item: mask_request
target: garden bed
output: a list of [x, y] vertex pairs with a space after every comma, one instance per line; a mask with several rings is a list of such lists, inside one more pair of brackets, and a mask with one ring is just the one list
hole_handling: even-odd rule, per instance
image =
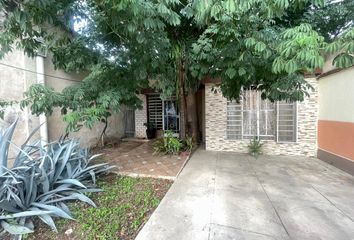
[[97, 208], [81, 203], [73, 203], [70, 205], [73, 214], [76, 221], [57, 219], [58, 234], [54, 232], [45, 225], [39, 222], [34, 234], [29, 235], [25, 239], [41, 240], [56, 239], [62, 240], [73, 239], [97, 240], [102, 239], [121, 239], [127, 240], [134, 239], [136, 235], [158, 205], [168, 190], [172, 183], [171, 181], [162, 179], [125, 177], [112, 174], [101, 179], [98, 184], [104, 191], [100, 193], [96, 193], [90, 196], [97, 205]]

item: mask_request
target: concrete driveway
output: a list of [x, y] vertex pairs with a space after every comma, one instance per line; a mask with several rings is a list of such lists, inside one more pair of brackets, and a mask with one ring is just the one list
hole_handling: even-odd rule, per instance
[[341, 240], [354, 239], [354, 177], [319, 160], [302, 157], [270, 156], [262, 156], [258, 159], [254, 159], [244, 154], [217, 152], [198, 150], [192, 157], [155, 212], [136, 238], [138, 240], [188, 240], [209, 239], [226, 240], [231, 239], [250, 240], [291, 239], [308, 240], [326, 239]]

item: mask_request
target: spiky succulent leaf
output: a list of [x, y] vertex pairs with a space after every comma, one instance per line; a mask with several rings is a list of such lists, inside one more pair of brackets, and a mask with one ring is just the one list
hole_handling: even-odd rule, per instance
[[[79, 143], [76, 139], [55, 141], [43, 147], [40, 141], [35, 141], [30, 143], [31, 139], [27, 139], [20, 147], [15, 146], [19, 152], [11, 169], [6, 166], [2, 167], [3, 172], [0, 176], [0, 221], [4, 230], [14, 234], [21, 234], [29, 232], [33, 227], [33, 222], [28, 218], [37, 217], [56, 231], [56, 227], [52, 217], [59, 217], [72, 219], [70, 211], [65, 202], [67, 201], [78, 200], [89, 204], [95, 207], [95, 203], [83, 193], [90, 192], [98, 192], [100, 189], [95, 188], [96, 175], [102, 173], [106, 172], [113, 167], [104, 163], [93, 165], [89, 164], [96, 156], [90, 156], [89, 151], [81, 148]], [[6, 148], [1, 148], [7, 151], [10, 144], [10, 138], [16, 125], [16, 121], [10, 128], [1, 131], [2, 143]], [[7, 158], [7, 154], [1, 154]], [[33, 132], [30, 136], [34, 136]]]
[[16, 224], [10, 224], [5, 221], [1, 221], [1, 225], [4, 229], [5, 230], [10, 233], [15, 235], [19, 235], [31, 233], [34, 231], [30, 229], [30, 228]]
[[15, 129], [17, 124], [17, 119], [15, 122], [10, 125], [11, 126], [5, 129], [1, 130], [0, 131], [0, 175], [4, 172], [4, 168], [2, 167], [7, 167], [8, 158], [8, 154], [10, 142]]

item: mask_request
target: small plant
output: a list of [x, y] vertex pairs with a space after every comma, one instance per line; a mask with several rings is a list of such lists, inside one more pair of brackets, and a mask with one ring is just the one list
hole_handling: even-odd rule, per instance
[[248, 151], [250, 155], [256, 158], [258, 158], [258, 156], [262, 154], [262, 147], [263, 145], [257, 137], [254, 137], [250, 142], [250, 144], [248, 146]]
[[154, 144], [154, 154], [177, 154], [181, 152], [182, 151], [186, 151], [191, 152], [194, 146], [193, 139], [192, 137], [187, 136], [185, 140], [180, 140], [179, 138], [175, 137], [174, 136], [174, 132], [170, 130], [169, 130], [165, 132], [165, 135], [163, 139], [158, 141]]
[[180, 139], [176, 137], [173, 136], [174, 132], [170, 130], [169, 130], [165, 132], [165, 135], [163, 139], [158, 141], [154, 144], [154, 154], [178, 154], [181, 150], [183, 146], [183, 145]]
[[9, 144], [16, 126], [17, 121], [7, 129], [0, 131], [0, 225], [4, 231], [17, 236], [33, 232], [34, 225], [32, 218], [37, 217], [56, 231], [56, 227], [54, 222], [53, 217], [59, 217], [68, 219], [72, 219], [70, 211], [65, 202], [72, 200], [78, 200], [89, 204], [95, 206], [94, 202], [84, 194], [87, 192], [97, 192], [101, 190], [95, 187], [96, 178], [97, 174], [107, 172], [111, 167], [104, 163], [100, 164], [92, 165], [91, 161], [98, 155], [90, 157], [88, 150], [80, 148], [78, 140], [63, 140], [52, 142], [43, 147], [40, 140], [29, 144], [30, 138], [34, 135], [35, 130], [19, 149], [19, 153], [16, 157], [11, 169], [7, 168]]
[[182, 143], [184, 143], [184, 147], [186, 151], [191, 152], [194, 146], [193, 139], [192, 137], [188, 136], [187, 136], [184, 142]]

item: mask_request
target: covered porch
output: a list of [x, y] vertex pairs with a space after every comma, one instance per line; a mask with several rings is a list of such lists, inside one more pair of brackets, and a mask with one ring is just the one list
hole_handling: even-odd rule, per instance
[[[191, 132], [191, 123], [189, 119], [193, 118], [189, 115], [185, 116], [181, 106], [181, 100], [174, 96], [165, 99], [161, 94], [156, 92], [151, 89], [148, 89], [141, 92], [138, 96], [142, 102], [142, 109], [125, 109], [125, 136], [130, 138], [145, 139], [147, 138], [146, 128], [146, 123], [152, 124], [156, 130], [156, 138], [162, 137], [165, 131], [172, 131], [176, 137], [179, 137], [182, 131]], [[195, 103], [196, 117], [198, 124], [198, 142], [203, 143], [205, 142], [205, 96], [204, 85], [201, 85], [199, 89], [195, 94]], [[184, 122], [184, 118], [187, 118], [185, 126]]]

